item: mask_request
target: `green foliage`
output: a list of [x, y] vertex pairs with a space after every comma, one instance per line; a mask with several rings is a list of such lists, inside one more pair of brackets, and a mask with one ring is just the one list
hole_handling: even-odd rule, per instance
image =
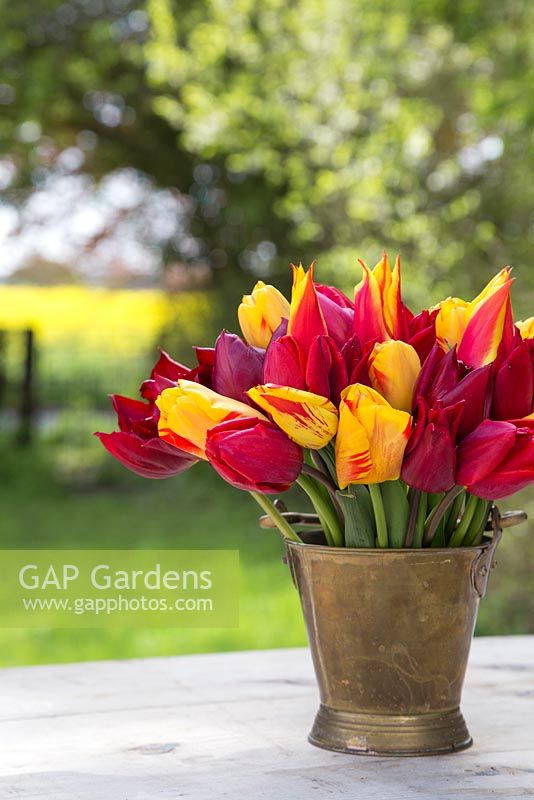
[[440, 2], [399, 2], [393, 7], [368, 0], [303, 0], [289, 5], [283, 0], [192, 3], [184, 13], [183, 4], [172, 0], [150, 0], [151, 34], [145, 48], [149, 78], [156, 94], [154, 107], [179, 133], [182, 147], [200, 158], [222, 160], [229, 176], [261, 177], [261, 186], [248, 184], [252, 200], [262, 191], [263, 205], [289, 226], [287, 242], [276, 242], [307, 260], [321, 254], [328, 269], [354, 283], [353, 264], [356, 251], [372, 260], [384, 246], [401, 250], [407, 262], [413, 300], [422, 302], [449, 290], [454, 279], [455, 293], [468, 293], [496, 268], [509, 261], [523, 268], [522, 279], [526, 281], [534, 158], [530, 132], [532, 105], [525, 89], [534, 79], [534, 60], [529, 42], [534, 16], [534, 7], [528, 2], [477, 1], [455, 6]]
[[[321, 276], [354, 285], [356, 255], [374, 261], [383, 247], [402, 251], [408, 300], [418, 307], [449, 293], [470, 295], [504, 262], [518, 266], [525, 291], [517, 300], [520, 316], [529, 312], [534, 283], [526, 269], [532, 241], [533, 170], [532, 105], [528, 89], [534, 79], [534, 58], [529, 35], [534, 23], [534, 6], [526, 0], [475, 0], [457, 5], [437, 0], [399, 0], [394, 6], [369, 0], [261, 0], [161, 0], [106, 2], [94, 6], [77, 0], [14, 4], [1, 0], [8, 29], [0, 44], [0, 63], [4, 77], [0, 146], [19, 165], [17, 191], [39, 182], [53, 159], [53, 151], [97, 135], [86, 151], [86, 169], [95, 177], [128, 164], [153, 176], [156, 182], [190, 194], [194, 211], [193, 230], [214, 270], [214, 280], [220, 291], [242, 271], [264, 275], [286, 270], [288, 260], [320, 258]], [[103, 97], [120, 109], [120, 120], [110, 125], [102, 114]]]

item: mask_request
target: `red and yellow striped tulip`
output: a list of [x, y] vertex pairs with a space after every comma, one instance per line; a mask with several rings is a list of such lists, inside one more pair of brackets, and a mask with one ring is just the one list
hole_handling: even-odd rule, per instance
[[290, 305], [286, 298], [273, 285], [267, 285], [259, 280], [255, 285], [250, 295], [244, 295], [238, 310], [238, 319], [244, 337], [248, 344], [256, 347], [267, 348], [273, 334], [281, 324], [282, 319], [289, 319]]
[[436, 336], [445, 350], [458, 344], [458, 358], [470, 367], [482, 367], [494, 361], [504, 335], [512, 334], [505, 329], [511, 323], [510, 302], [510, 289], [512, 281], [509, 268], [505, 268], [496, 275], [473, 301], [467, 302], [458, 298], [449, 298], [439, 304], [439, 312], [436, 318]]
[[398, 255], [393, 270], [390, 266], [387, 254], [385, 253], [372, 271], [363, 260], [359, 260], [363, 270], [363, 280], [356, 286], [355, 293], [354, 330], [362, 344], [372, 341], [385, 341], [391, 338], [402, 338], [407, 334], [406, 326], [411, 314], [401, 301], [400, 259]]
[[179, 380], [176, 387], [165, 389], [155, 401], [160, 413], [158, 428], [160, 438], [188, 453], [205, 460], [206, 439], [208, 431], [215, 426], [227, 420], [253, 417], [265, 420], [265, 416], [249, 405], [224, 396], [200, 384], [187, 380]]
[[409, 413], [393, 408], [376, 390], [361, 384], [355, 384], [348, 387], [342, 392], [339, 414], [339, 425], [336, 440], [336, 466], [339, 486], [343, 489], [351, 483], [362, 484], [370, 484], [399, 479], [404, 452], [411, 430], [412, 418]]
[[261, 408], [268, 413], [274, 422], [295, 442], [303, 447], [311, 449], [319, 449], [327, 445], [336, 433], [338, 422], [338, 411], [331, 401], [324, 397], [310, 392], [289, 387], [272, 384], [265, 384], [254, 387], [247, 392], [248, 396]]
[[418, 354], [412, 346], [399, 340], [392, 340], [382, 343], [376, 343], [369, 359], [369, 376], [373, 387], [390, 403], [393, 408], [409, 412], [412, 410], [414, 388], [421, 369], [421, 364]]

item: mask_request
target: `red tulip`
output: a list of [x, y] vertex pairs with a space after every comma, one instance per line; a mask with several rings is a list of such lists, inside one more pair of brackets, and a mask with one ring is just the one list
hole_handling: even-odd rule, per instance
[[436, 319], [438, 312], [438, 308], [432, 311], [425, 310], [410, 319], [408, 325], [408, 334], [405, 341], [413, 346], [419, 356], [422, 364], [426, 360], [436, 341]]
[[306, 367], [306, 356], [296, 339], [289, 335], [285, 335], [272, 340], [267, 350], [264, 363], [264, 382], [290, 386], [297, 389], [306, 389], [305, 371]]
[[343, 358], [334, 340], [328, 336], [318, 336], [312, 341], [308, 354], [306, 366], [306, 387], [310, 392], [327, 397], [337, 404], [342, 390], [348, 385], [347, 369]]
[[322, 285], [314, 284], [320, 306], [326, 325], [328, 333], [332, 338], [340, 350], [352, 335], [354, 312], [354, 305], [343, 293], [333, 287]]
[[155, 405], [156, 398], [163, 389], [175, 386], [178, 379], [190, 374], [190, 370], [172, 359], [165, 351], [161, 351], [158, 361], [152, 370], [150, 379], [143, 383], [140, 390], [147, 403], [118, 395], [111, 395], [112, 403], [117, 414], [120, 431], [109, 433], [96, 433], [105, 448], [126, 467], [140, 476], [150, 478], [164, 478], [181, 473], [197, 461], [192, 456], [172, 446], [160, 438], [158, 432], [159, 411]]
[[95, 434], [110, 454], [131, 471], [142, 477], [156, 479], [165, 478], [180, 474], [194, 464], [196, 460], [187, 454], [183, 453], [156, 436], [149, 439], [144, 439], [134, 434], [123, 432], [102, 433], [100, 432]]
[[302, 468], [302, 449], [288, 438], [280, 429], [270, 422], [254, 418], [240, 418], [221, 423], [208, 431], [206, 443], [206, 454], [209, 461], [216, 471], [229, 483], [239, 489], [267, 493], [277, 493], [287, 490], [297, 478]]
[[428, 408], [424, 399], [420, 397], [417, 403], [414, 428], [406, 449], [401, 475], [402, 479], [410, 486], [422, 491], [434, 493], [447, 491], [454, 486], [456, 478], [456, 447], [455, 442], [463, 404], [461, 402], [447, 408]]
[[429, 408], [446, 408], [462, 402], [461, 410], [458, 421], [458, 436], [462, 438], [473, 430], [489, 414], [491, 365], [489, 365], [472, 370], [468, 369], [458, 361], [455, 348], [445, 353], [437, 343], [425, 361], [414, 390], [414, 398], [423, 397]]
[[484, 499], [493, 500], [505, 497], [525, 487], [534, 481], [534, 429], [527, 427], [519, 427], [513, 422], [485, 420], [458, 446], [458, 467], [456, 480], [459, 485], [465, 485], [469, 492]]
[[240, 337], [227, 331], [223, 331], [216, 340], [212, 378], [212, 387], [218, 393], [234, 399], [249, 403], [249, 399], [245, 392], [253, 386], [263, 382], [263, 363], [265, 352], [244, 343]]
[[514, 342], [509, 352], [501, 355], [494, 366], [495, 372], [491, 418], [499, 420], [507, 420], [524, 417], [530, 414], [534, 407], [534, 340], [522, 339], [518, 331]]

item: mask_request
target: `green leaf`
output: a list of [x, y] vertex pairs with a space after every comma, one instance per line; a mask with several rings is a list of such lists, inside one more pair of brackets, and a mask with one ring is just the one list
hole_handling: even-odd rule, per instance
[[386, 481], [380, 485], [387, 522], [389, 539], [389, 546], [393, 548], [400, 548], [404, 547], [410, 510], [410, 505], [407, 498], [404, 484], [398, 481]]
[[375, 548], [376, 529], [371, 501], [367, 488], [362, 485], [352, 485], [345, 490], [336, 492], [337, 497], [345, 519], [345, 543], [347, 547]]

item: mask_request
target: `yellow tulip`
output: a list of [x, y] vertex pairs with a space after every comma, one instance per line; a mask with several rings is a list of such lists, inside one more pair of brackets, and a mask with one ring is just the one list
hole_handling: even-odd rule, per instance
[[534, 338], [534, 317], [531, 317], [523, 321], [519, 321], [515, 323], [520, 332], [523, 339], [527, 339]]
[[249, 405], [221, 395], [198, 383], [183, 379], [178, 381], [177, 387], [165, 389], [155, 401], [160, 413], [158, 427], [159, 437], [173, 445], [202, 459], [206, 459], [205, 449], [207, 433], [212, 428], [224, 421], [238, 418], [255, 417], [265, 420], [265, 416]]
[[339, 415], [339, 423], [336, 441], [336, 466], [339, 486], [343, 489], [351, 483], [362, 484], [369, 484], [398, 479], [400, 475], [405, 448], [411, 431], [412, 417], [407, 412], [393, 408], [377, 391], [361, 384], [353, 384], [342, 391]]
[[377, 390], [390, 404], [393, 408], [411, 412], [412, 406], [413, 390], [421, 368], [419, 356], [412, 346], [404, 342], [396, 340], [391, 340], [386, 342], [375, 344], [369, 360], [369, 374], [373, 388]]
[[332, 439], [336, 432], [338, 421], [338, 411], [331, 401], [324, 397], [307, 391], [271, 384], [266, 384], [251, 388], [247, 393], [252, 400], [272, 417], [273, 422], [286, 433], [288, 437], [303, 447], [311, 449], [321, 449]]
[[250, 295], [243, 296], [242, 301], [238, 309], [238, 319], [244, 337], [248, 344], [266, 349], [271, 339], [273, 334], [279, 326], [283, 318], [289, 319], [290, 305], [286, 298], [273, 285], [267, 285], [259, 280], [255, 285]]

